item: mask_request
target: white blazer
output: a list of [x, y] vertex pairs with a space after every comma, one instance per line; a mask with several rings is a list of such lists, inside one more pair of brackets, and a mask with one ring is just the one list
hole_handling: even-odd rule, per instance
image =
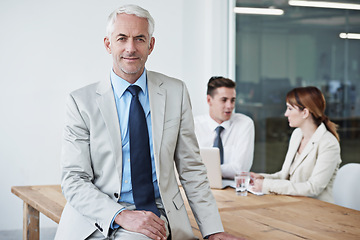
[[341, 162], [340, 151], [340, 147], [339, 143], [333, 134], [327, 130], [323, 122], [317, 129], [300, 155], [296, 166], [291, 167], [303, 136], [302, 132], [300, 128], [294, 130], [291, 137], [287, 154], [283, 165], [281, 171], [273, 174], [262, 174], [265, 178], [263, 184], [263, 192], [280, 194], [306, 196], [316, 198], [325, 201], [333, 203], [332, 190], [337, 171]]
[[[55, 239], [62, 240], [74, 240], [85, 239], [95, 231], [100, 231], [104, 236], [108, 236], [111, 222], [116, 213], [124, 207], [118, 203], [122, 180], [122, 155], [120, 130], [114, 96], [110, 80], [93, 84], [75, 91], [70, 94], [68, 101], [62, 153], [62, 190], [67, 202], [62, 214]], [[215, 200], [211, 192], [207, 178], [206, 169], [201, 160], [198, 146], [194, 131], [193, 117], [187, 89], [183, 82], [158, 73], [147, 71], [147, 79], [152, 126], [154, 154], [158, 184], [161, 197], [169, 223], [172, 239], [195, 239], [179, 189], [175, 175], [174, 162], [177, 168], [182, 184], [203, 236], [218, 232], [223, 232], [223, 228]]]

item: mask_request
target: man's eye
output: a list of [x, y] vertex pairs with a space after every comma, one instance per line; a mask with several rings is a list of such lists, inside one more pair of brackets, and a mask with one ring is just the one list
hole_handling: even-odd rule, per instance
[[145, 42], [145, 39], [141, 38], [137, 38], [139, 39], [135, 39], [140, 42]]

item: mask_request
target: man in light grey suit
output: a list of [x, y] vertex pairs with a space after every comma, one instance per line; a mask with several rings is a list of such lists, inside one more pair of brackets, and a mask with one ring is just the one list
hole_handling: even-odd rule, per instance
[[[57, 230], [56, 239], [64, 240], [95, 239], [195, 239], [175, 176], [174, 163], [202, 235], [211, 239], [240, 239], [224, 232], [214, 197], [211, 192], [206, 174], [206, 170], [200, 158], [198, 145], [195, 136], [190, 101], [186, 87], [182, 81], [145, 69], [145, 64], [154, 47], [155, 40], [152, 36], [155, 22], [147, 11], [135, 5], [127, 5], [116, 10], [109, 17], [107, 35], [104, 39], [105, 49], [113, 56], [113, 65], [110, 78], [72, 92], [68, 98], [62, 155], [62, 190], [67, 201]], [[150, 211], [137, 209], [134, 201], [132, 180], [139, 176], [131, 176], [130, 141], [128, 126], [131, 96], [128, 87], [134, 85], [141, 88], [138, 97], [144, 111], [148, 130], [155, 204], [160, 213], [159, 216]]]

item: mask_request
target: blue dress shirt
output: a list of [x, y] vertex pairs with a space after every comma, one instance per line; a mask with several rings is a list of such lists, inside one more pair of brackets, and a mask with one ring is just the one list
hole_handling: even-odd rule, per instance
[[[130, 151], [129, 132], [128, 125], [130, 105], [132, 97], [131, 93], [127, 89], [131, 84], [117, 75], [112, 70], [110, 76], [114, 94], [120, 126], [120, 130], [122, 146], [122, 164], [123, 171], [120, 198], [119, 202], [124, 202], [134, 204], [132, 189], [130, 162]], [[152, 136], [151, 119], [149, 98], [147, 86], [146, 71], [146, 69], [140, 77], [134, 84], [140, 87], [143, 91], [140, 91], [138, 96], [145, 113], [149, 137], [150, 150], [152, 170], [152, 177], [155, 195], [155, 199], [160, 197], [159, 189], [158, 187], [155, 167], [153, 145]]]

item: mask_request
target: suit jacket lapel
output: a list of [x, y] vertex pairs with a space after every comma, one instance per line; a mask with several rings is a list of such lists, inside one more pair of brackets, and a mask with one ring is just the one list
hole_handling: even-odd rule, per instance
[[[298, 166], [304, 161], [307, 156], [313, 149], [316, 143], [320, 140], [322, 135], [326, 132], [326, 128], [324, 124], [322, 123], [317, 129], [307, 144], [305, 148], [300, 155], [299, 158], [300, 161], [297, 161], [293, 169], [292, 167], [292, 171], [290, 174], [292, 175]], [[300, 144], [301, 138], [300, 139], [299, 144], [296, 150], [296, 152]]]
[[[299, 156], [299, 161], [297, 161], [295, 162], [295, 166], [293, 167], [291, 173], [290, 171], [290, 175], [292, 175], [300, 164], [304, 161], [308, 154], [312, 151], [314, 143], [310, 141], [309, 141], [306, 146], [305, 148]], [[297, 151], [298, 147], [294, 155], [294, 158]], [[299, 148], [300, 142], [298, 146]]]
[[159, 157], [160, 149], [163, 133], [164, 121], [165, 115], [166, 93], [165, 89], [161, 88], [162, 82], [160, 79], [154, 77], [153, 73], [151, 71], [147, 71], [147, 78], [149, 98], [152, 129], [152, 131], [154, 154], [157, 176], [159, 176], [160, 170]]
[[285, 169], [286, 169], [289, 175], [293, 174], [290, 172], [290, 168], [293, 163], [295, 155], [296, 155], [298, 149], [301, 142], [302, 136], [302, 134], [298, 134], [296, 137], [291, 140], [290, 145], [291, 143], [291, 149], [289, 145], [289, 153], [287, 157], [289, 158], [286, 162], [287, 164]]
[[114, 154], [115, 158], [114, 161], [120, 177], [122, 176], [122, 146], [120, 130], [116, 105], [112, 88], [110, 80], [106, 80], [99, 83], [97, 91], [98, 97], [96, 100], [106, 126], [108, 132], [110, 136]]

